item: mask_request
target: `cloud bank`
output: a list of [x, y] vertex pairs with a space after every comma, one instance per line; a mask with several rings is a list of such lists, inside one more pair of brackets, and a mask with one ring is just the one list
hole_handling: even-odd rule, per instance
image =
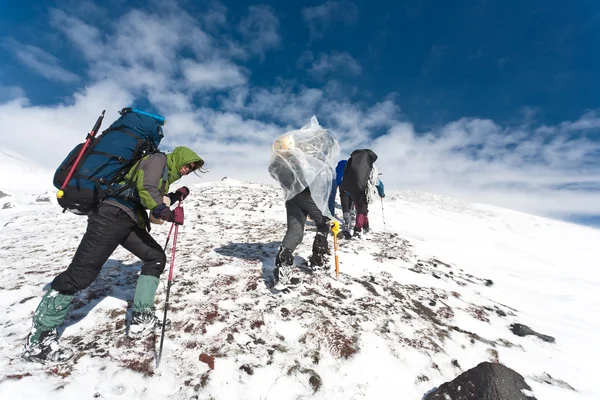
[[[387, 189], [410, 189], [450, 195], [472, 201], [493, 204], [542, 215], [558, 217], [600, 213], [600, 145], [592, 136], [600, 127], [600, 116], [594, 110], [583, 114], [579, 119], [550, 126], [540, 126], [531, 121], [518, 126], [502, 126], [488, 119], [462, 118], [429, 131], [417, 131], [403, 115], [393, 93], [386, 99], [358, 103], [352, 102], [335, 90], [337, 73], [361, 74], [361, 65], [349, 53], [335, 52], [302, 58], [301, 68], [326, 80], [322, 87], [310, 87], [299, 82], [282, 80], [273, 86], [260, 86], [253, 82], [251, 63], [259, 63], [283, 45], [282, 27], [275, 11], [267, 6], [251, 6], [243, 18], [233, 21], [224, 6], [214, 5], [200, 18], [195, 18], [180, 6], [168, 5], [155, 10], [130, 10], [101, 29], [86, 23], [82, 16], [59, 9], [49, 10], [49, 25], [68, 42], [69, 47], [86, 65], [84, 74], [71, 73], [57, 57], [39, 48], [6, 37], [3, 42], [24, 66], [50, 80], [79, 84], [71, 96], [54, 105], [35, 105], [26, 93], [12, 82], [2, 82], [5, 91], [0, 99], [0, 125], [5, 133], [0, 136], [0, 147], [20, 153], [49, 168], [55, 167], [73, 146], [84, 139], [100, 111], [107, 109], [105, 127], [116, 118], [119, 108], [143, 102], [168, 118], [164, 147], [191, 146], [204, 158], [211, 171], [208, 179], [217, 180], [225, 176], [243, 180], [271, 182], [267, 169], [271, 143], [276, 136], [306, 124], [313, 114], [339, 139], [345, 158], [356, 148], [371, 148], [380, 156], [378, 163]], [[336, 20], [327, 17], [336, 14], [340, 23], [354, 23], [358, 16], [350, 3], [329, 1], [320, 6], [302, 10], [308, 33], [314, 39]]]

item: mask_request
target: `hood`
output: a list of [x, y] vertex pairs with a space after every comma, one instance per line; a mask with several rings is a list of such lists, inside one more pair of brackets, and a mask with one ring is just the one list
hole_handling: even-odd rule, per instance
[[179, 170], [184, 165], [193, 162], [199, 162], [204, 163], [203, 159], [197, 155], [194, 151], [186, 147], [180, 146], [182, 147], [176, 147], [172, 153], [167, 154], [167, 162], [169, 173], [169, 180], [171, 183], [181, 178]]
[[371, 166], [378, 158], [378, 157], [372, 150], [368, 149], [360, 149], [352, 152], [351, 157], [358, 158], [360, 157], [358, 156], [364, 156], [365, 154], [368, 156]]

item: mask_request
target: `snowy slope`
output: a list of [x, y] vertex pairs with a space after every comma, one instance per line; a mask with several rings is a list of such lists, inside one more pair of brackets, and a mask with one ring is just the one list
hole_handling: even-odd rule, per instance
[[[62, 212], [56, 204], [31, 204], [0, 211], [0, 308], [0, 398], [55, 399], [421, 399], [424, 394], [484, 360], [500, 361], [523, 375], [538, 399], [600, 399], [594, 366], [600, 353], [596, 339], [598, 331], [600, 231], [501, 209], [415, 192], [389, 193], [385, 201], [385, 233], [380, 203], [371, 206], [372, 234], [362, 241], [340, 241], [341, 278], [336, 280], [333, 271], [308, 273], [305, 267], [295, 269], [304, 284], [286, 293], [273, 294], [265, 288], [261, 275], [274, 266], [272, 261], [285, 231], [285, 215], [281, 190], [274, 186], [228, 180], [192, 186], [192, 195], [185, 201], [186, 223], [179, 232], [170, 315], [174, 328], [167, 334], [161, 366], [154, 367], [158, 337], [135, 343], [124, 337], [124, 314], [133, 294], [140, 262], [121, 248], [114, 253], [93, 285], [78, 295], [61, 341], [79, 350], [75, 362], [57, 367], [26, 364], [18, 356], [43, 289], [69, 262], [85, 229], [85, 218]], [[557, 339], [553, 344], [534, 337], [516, 337], [507, 327], [516, 321]], [[309, 222], [303, 244], [295, 251], [298, 266], [309, 256], [315, 228]], [[153, 228], [153, 233], [161, 245], [166, 239], [168, 225]], [[160, 285], [156, 306], [163, 308], [165, 285]]]
[[39, 166], [35, 161], [29, 160], [20, 155], [1, 149], [0, 152], [0, 171], [2, 171], [0, 179], [0, 209], [14, 207], [26, 204], [46, 202], [55, 200], [50, 195], [54, 190], [52, 183], [53, 172]]

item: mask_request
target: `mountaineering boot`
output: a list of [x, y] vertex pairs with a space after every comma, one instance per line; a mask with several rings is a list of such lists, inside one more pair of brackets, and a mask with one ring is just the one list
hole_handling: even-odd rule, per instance
[[22, 356], [25, 360], [32, 362], [37, 362], [41, 363], [52, 362], [58, 363], [70, 360], [74, 355], [73, 349], [61, 346], [58, 342], [58, 336], [56, 328], [55, 329], [38, 332], [34, 329], [27, 337], [26, 342]]
[[370, 232], [370, 229], [368, 216], [366, 216], [364, 217], [363, 230], [363, 234], [364, 232], [366, 234]]
[[326, 257], [329, 252], [329, 250], [326, 233], [321, 232], [317, 232], [313, 243], [312, 254], [309, 258], [311, 268], [318, 267], [322, 267], [325, 265]]
[[72, 300], [75, 296], [66, 294], [50, 289], [44, 295], [34, 313], [32, 330], [27, 337], [23, 354], [23, 358], [29, 361], [42, 362], [61, 362], [66, 361], [73, 357], [73, 351], [68, 348], [60, 346], [58, 343], [57, 327], [62, 325], [68, 314]]
[[[153, 306], [152, 308], [140, 311], [132, 311], [131, 322], [129, 328], [129, 336], [133, 338], [139, 338], [157, 330], [162, 330], [162, 321], [155, 314], [155, 309]], [[167, 319], [165, 325], [165, 331], [171, 329], [171, 323], [170, 319]]]
[[363, 229], [363, 227], [365, 224], [366, 217], [363, 213], [358, 213], [356, 217], [356, 223], [354, 229], [354, 233], [353, 237], [358, 238], [356, 239], [361, 238]]
[[352, 222], [352, 220], [350, 212], [344, 212], [343, 214], [343, 218], [344, 222], [342, 226], [342, 230], [348, 230], [348, 232], [351, 228]]
[[[162, 320], [155, 316], [154, 299], [160, 281], [157, 277], [146, 275], [140, 275], [137, 282], [132, 309], [131, 318], [128, 331], [128, 335], [133, 338], [139, 338], [155, 330], [162, 328]], [[171, 321], [167, 319], [165, 326], [165, 330], [170, 329]]]
[[280, 267], [285, 265], [289, 266], [293, 265], [294, 260], [293, 259], [292, 251], [289, 249], [282, 246], [277, 254], [275, 263], [277, 267]]
[[292, 270], [291, 266], [292, 266], [294, 262], [294, 258], [291, 250], [282, 246], [279, 251], [276, 257], [275, 264], [276, 266], [273, 273], [274, 274], [273, 285], [275, 287], [278, 283], [287, 284], [291, 277]]

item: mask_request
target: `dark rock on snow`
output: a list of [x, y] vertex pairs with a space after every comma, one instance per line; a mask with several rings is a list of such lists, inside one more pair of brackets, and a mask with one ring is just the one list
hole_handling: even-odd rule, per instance
[[555, 343], [555, 338], [551, 336], [541, 334], [533, 330], [527, 326], [519, 323], [509, 325], [511, 330], [515, 335], [523, 337], [529, 335], [533, 335], [538, 337], [542, 340], [551, 343]]
[[449, 399], [456, 400], [537, 400], [532, 394], [527, 396], [527, 393], [531, 393], [531, 389], [520, 374], [509, 368], [501, 364], [487, 362], [483, 362], [475, 367], [463, 373], [450, 382], [446, 382], [436, 389], [425, 396], [422, 400], [445, 400]]
[[38, 196], [35, 201], [39, 203], [49, 203], [51, 202], [50, 198], [50, 194], [48, 194], [47, 192], [43, 194]]

